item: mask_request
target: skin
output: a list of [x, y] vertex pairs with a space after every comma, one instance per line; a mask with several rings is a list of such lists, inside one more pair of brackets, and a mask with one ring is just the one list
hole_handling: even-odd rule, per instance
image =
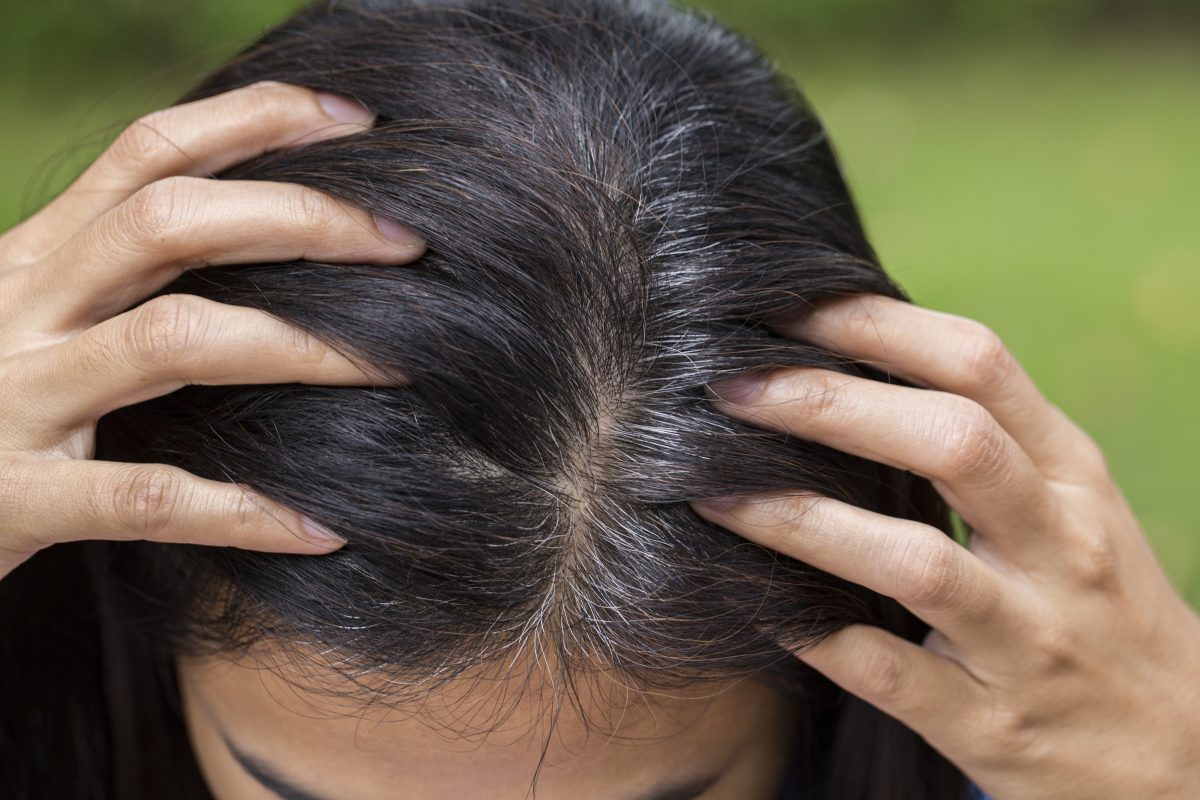
[[[251, 774], [255, 761], [269, 773], [306, 792], [295, 798], [440, 800], [447, 797], [477, 797], [492, 800], [573, 800], [582, 796], [599, 800], [776, 800], [795, 751], [796, 705], [765, 685], [752, 681], [696, 684], [649, 695], [632, 691], [610, 676], [583, 682], [578, 712], [568, 703], [557, 705], [552, 684], [542, 678], [523, 690], [512, 681], [457, 678], [417, 704], [365, 707], [355, 700], [308, 691], [314, 680], [324, 689], [349, 690], [345, 678], [310, 670], [301, 681], [290, 667], [210, 657], [179, 660], [178, 670], [190, 736], [208, 785], [218, 800], [294, 799], [285, 791], [276, 794]], [[598, 725], [589, 731], [584, 714]], [[528, 675], [527, 664], [512, 673]]]
[[841, 298], [808, 315], [771, 321], [778, 334], [807, 340], [883, 367], [921, 388], [903, 387], [809, 367], [745, 374], [710, 388], [719, 408], [744, 420], [825, 444], [924, 476], [974, 530], [966, 548], [929, 526], [874, 513], [824, 497], [772, 494], [694, 503], [700, 514], [755, 541], [895, 598], [934, 628], [921, 644], [911, 643], [872, 626], [852, 625], [798, 656], [847, 690], [872, 703], [918, 732], [996, 799], [1195, 798], [1200, 788], [1200, 619], [1171, 585], [1094, 441], [1042, 395], [996, 335], [978, 322], [877, 296]]
[[297, 184], [202, 179], [261, 152], [363, 131], [374, 122], [372, 113], [349, 100], [275, 82], [265, 82], [207, 99], [155, 112], [131, 125], [70, 187], [39, 212], [0, 238], [0, 578], [43, 547], [88, 533], [92, 538], [153, 540], [230, 546], [289, 553], [325, 553], [345, 543], [311, 526], [299, 515], [241, 486], [203, 479], [171, 466], [105, 463], [93, 460], [96, 420], [111, 410], [174, 391], [186, 384], [307, 383], [356, 386], [403, 381], [403, 376], [369, 375], [324, 345], [267, 314], [186, 295], [167, 295], [137, 304], [186, 270], [213, 265], [306, 258], [400, 265], [420, 257], [424, 243], [409, 230]]
[[[977, 322], [880, 297], [844, 298], [772, 323], [775, 330], [878, 365], [918, 386], [911, 389], [810, 368], [779, 369], [755, 381], [710, 386], [716, 406], [734, 416], [926, 476], [975, 531], [965, 548], [935, 529], [796, 492], [693, 504], [697, 512], [753, 540], [897, 599], [934, 628], [923, 643], [911, 643], [869, 626], [852, 626], [796, 656], [917, 731], [997, 800], [1190, 799], [1200, 795], [1200, 620], [1170, 584], [1094, 441], [1041, 394], [997, 336]], [[102, 463], [93, 460], [95, 420], [109, 411], [189, 384], [303, 383], [361, 385], [404, 381], [404, 376], [371, 374], [265, 313], [174, 295], [138, 303], [186, 269], [222, 264], [311, 258], [402, 265], [420, 256], [423, 246], [410, 231], [300, 186], [260, 182], [211, 181], [202, 177], [267, 150], [364, 130], [374, 119], [368, 110], [299, 87], [265, 83], [152, 114], [134, 124], [69, 188], [41, 211], [0, 237], [0, 578], [43, 547], [80, 537], [177, 541], [314, 555], [338, 548], [341, 540], [317, 535], [296, 513], [240, 486], [201, 479], [171, 466]], [[272, 740], [267, 757], [330, 768], [317, 777], [350, 780], [296, 729], [296, 742]], [[196, 707], [213, 717], [237, 712], [217, 686], [238, 695], [228, 680], [199, 680]], [[578, 767], [546, 772], [563, 797]], [[476, 775], [486, 788], [509, 778], [454, 767], [448, 775]], [[649, 780], [650, 774], [620, 765], [607, 774]], [[599, 770], [604, 757], [589, 750], [581, 762]], [[334, 736], [320, 745], [348, 755]], [[245, 732], [254, 720], [238, 720], [229, 729]]]

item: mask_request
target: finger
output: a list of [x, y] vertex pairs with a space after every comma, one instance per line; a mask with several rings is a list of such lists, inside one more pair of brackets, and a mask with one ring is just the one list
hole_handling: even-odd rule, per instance
[[[262, 311], [219, 303], [192, 295], [165, 294], [60, 343], [18, 355], [5, 364], [6, 387], [18, 397], [38, 397], [38, 403], [17, 404], [28, 417], [19, 428], [53, 438], [119, 408], [169, 393], [189, 384], [220, 385], [290, 383], [333, 385], [396, 385], [407, 382], [403, 375], [387, 375], [371, 365], [360, 367], [323, 341]], [[48, 447], [50, 442], [26, 442], [28, 448]]]
[[990, 646], [1008, 635], [1002, 584], [997, 573], [942, 532], [929, 525], [876, 513], [827, 497], [794, 494], [715, 499], [693, 502], [693, 507], [705, 518], [764, 546], [892, 598], [957, 643], [969, 646]]
[[986, 689], [960, 664], [874, 626], [855, 624], [838, 631], [817, 644], [797, 653], [798, 657], [845, 690], [895, 718], [939, 748], [972, 735], [968, 721], [973, 712], [986, 706]]
[[780, 335], [802, 338], [859, 360], [870, 362], [914, 383], [968, 397], [984, 406], [1048, 477], [1065, 479], [1094, 476], [1103, 459], [1092, 439], [1057, 407], [1046, 399], [997, 334], [983, 324], [970, 319], [925, 308], [875, 293], [838, 298], [802, 318], [771, 325]]
[[267, 152], [368, 130], [376, 115], [349, 98], [273, 81], [263, 81], [215, 96], [151, 112], [126, 128], [97, 160], [61, 195], [6, 236], [13, 238], [13, 250], [25, 253], [29, 262], [44, 257], [97, 217], [121, 203], [144, 185], [173, 175], [210, 176]]
[[46, 260], [14, 276], [18, 292], [36, 316], [29, 324], [68, 332], [112, 316], [172, 281], [187, 268], [240, 263], [281, 262], [300, 259], [395, 264], [411, 262], [424, 252], [419, 236], [392, 221], [379, 221], [373, 215], [313, 189], [294, 184], [258, 181], [225, 181], [173, 177], [151, 184], [80, 232]]
[[980, 404], [957, 395], [894, 385], [817, 368], [784, 368], [768, 372], [746, 373], [711, 386], [719, 409], [751, 423], [786, 432], [926, 477], [977, 533], [1003, 546], [1013, 556], [1029, 556], [1053, 538], [1050, 533], [1056, 527], [1055, 504], [1048, 485], [1025, 453]]
[[6, 573], [34, 552], [56, 543], [86, 539], [135, 540], [229, 546], [280, 553], [307, 554], [327, 553], [345, 542], [322, 535], [302, 516], [240, 485], [204, 479], [170, 465], [121, 463], [87, 460], [42, 460], [10, 458], [0, 461], [0, 484], [6, 488], [0, 495], [0, 574]]

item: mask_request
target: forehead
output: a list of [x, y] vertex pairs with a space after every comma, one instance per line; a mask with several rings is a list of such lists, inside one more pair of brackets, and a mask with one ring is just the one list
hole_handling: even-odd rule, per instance
[[653, 693], [636, 690], [615, 676], [595, 675], [575, 683], [576, 691], [564, 695], [561, 680], [521, 668], [512, 672], [530, 680], [508, 681], [474, 675], [457, 678], [418, 701], [402, 705], [366, 704], [347, 678], [213, 658], [180, 660], [180, 681], [194, 734], [197, 725], [221, 732], [252, 757], [278, 767], [289, 778], [331, 797], [364, 798], [395, 796], [400, 786], [404, 797], [480, 796], [481, 785], [490, 788], [489, 798], [525, 797], [536, 776], [537, 797], [635, 798], [669, 781], [748, 768], [745, 764], [790, 752], [794, 715], [791, 703], [766, 685], [752, 680], [698, 683]]

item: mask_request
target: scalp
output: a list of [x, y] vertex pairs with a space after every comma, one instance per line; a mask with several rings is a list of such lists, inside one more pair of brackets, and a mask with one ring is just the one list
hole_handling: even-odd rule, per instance
[[754, 545], [697, 517], [686, 499], [788, 487], [916, 516], [914, 478], [825, 448], [739, 423], [710, 408], [705, 383], [750, 367], [808, 364], [856, 370], [822, 349], [772, 336], [762, 320], [832, 294], [862, 291], [900, 294], [875, 262], [821, 126], [800, 95], [752, 45], [709, 21], [659, 3], [591, 0], [476, 2], [317, 4], [275, 30], [194, 89], [189, 100], [270, 78], [354, 96], [380, 115], [371, 131], [263, 155], [219, 177], [297, 182], [405, 222], [426, 238], [428, 253], [414, 266], [332, 265], [305, 261], [206, 269], [165, 289], [261, 308], [371, 364], [412, 377], [405, 387], [192, 387], [127, 411], [110, 421], [112, 457], [134, 452], [218, 478], [233, 478], [331, 524], [351, 542], [343, 551], [317, 560], [222, 552], [149, 555], [173, 577], [176, 595], [216, 584], [232, 588], [216, 613], [181, 621], [189, 636], [225, 644], [264, 638], [322, 643], [357, 665], [438, 680], [536, 644], [567, 670], [605, 664], [654, 684], [756, 673], [787, 659], [781, 644], [816, 639], [851, 621], [875, 620], [881, 611], [865, 590]]

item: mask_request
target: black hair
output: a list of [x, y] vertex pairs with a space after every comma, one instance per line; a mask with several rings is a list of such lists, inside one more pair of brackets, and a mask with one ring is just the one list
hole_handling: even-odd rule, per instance
[[[237, 481], [312, 516], [349, 539], [343, 550], [321, 558], [139, 543], [72, 545], [41, 554], [5, 583], [4, 614], [17, 607], [13, 594], [74, 570], [98, 597], [80, 603], [101, 634], [72, 645], [96, 675], [79, 679], [74, 720], [36, 723], [107, 790], [78, 796], [182, 797], [187, 753], [172, 706], [172, 653], [244, 649], [259, 641], [302, 642], [339, 655], [347, 675], [404, 675], [389, 701], [403, 702], [519, 648], [539, 647], [568, 678], [611, 669], [646, 687], [748, 676], [775, 682], [802, 704], [808, 729], [802, 754], [822, 795], [839, 800], [959, 798], [966, 788], [961, 773], [903, 725], [835, 687], [789, 652], [856, 622], [878, 625], [917, 642], [929, 629], [894, 601], [747, 541], [695, 515], [688, 499], [769, 490], [814, 492], [950, 531], [947, 509], [926, 480], [817, 444], [744, 424], [718, 412], [704, 394], [705, 383], [746, 370], [808, 364], [881, 379], [881, 373], [816, 346], [774, 336], [763, 321], [837, 295], [871, 291], [907, 299], [881, 268], [869, 245], [825, 131], [797, 89], [753, 44], [703, 16], [649, 0], [372, 0], [316, 3], [267, 33], [180, 99], [183, 103], [263, 80], [279, 80], [355, 97], [380, 116], [370, 131], [260, 155], [215, 177], [301, 183], [412, 226], [429, 242], [425, 257], [406, 267], [299, 262], [202, 268], [161, 289], [261, 309], [334, 345], [353, 359], [411, 379], [403, 386], [333, 387], [303, 385], [195, 386], [114, 412], [99, 422], [97, 458], [175, 464], [203, 477]], [[63, 620], [66, 609], [32, 610], [26, 596], [22, 622]], [[106, 744], [69, 742], [97, 724], [111, 732]], [[56, 784], [55, 767], [34, 780], [40, 791]]]

